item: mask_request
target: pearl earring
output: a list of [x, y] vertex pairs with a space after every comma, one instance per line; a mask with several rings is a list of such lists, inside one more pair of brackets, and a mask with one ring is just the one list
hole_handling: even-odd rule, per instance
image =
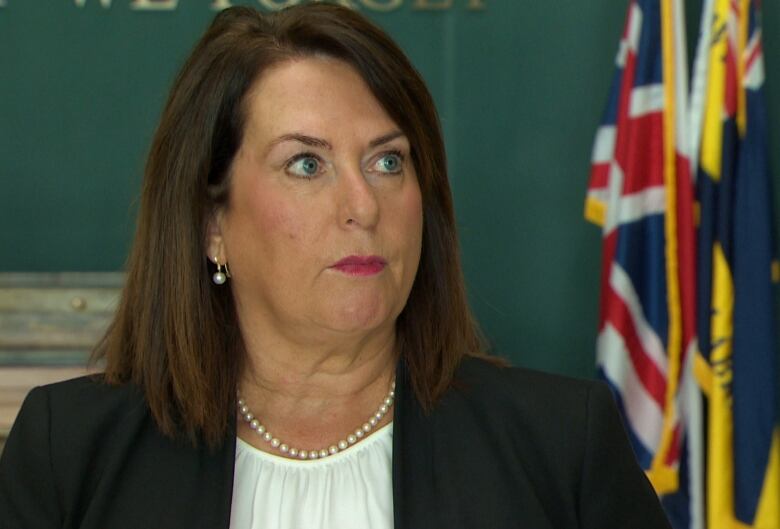
[[[220, 264], [216, 255], [213, 260], [217, 267], [217, 271], [213, 274], [212, 279], [213, 283], [217, 285], [223, 285], [226, 281], [228, 276], [223, 271], [223, 265]], [[227, 264], [225, 264], [225, 269], [227, 269]]]

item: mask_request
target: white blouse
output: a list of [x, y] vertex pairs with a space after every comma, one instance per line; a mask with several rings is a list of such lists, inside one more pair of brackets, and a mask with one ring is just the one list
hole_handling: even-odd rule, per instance
[[392, 466], [392, 422], [358, 443], [336, 454], [320, 460], [304, 461], [290, 459], [263, 452], [237, 438], [235, 470], [230, 529], [366, 529], [393, 529]]

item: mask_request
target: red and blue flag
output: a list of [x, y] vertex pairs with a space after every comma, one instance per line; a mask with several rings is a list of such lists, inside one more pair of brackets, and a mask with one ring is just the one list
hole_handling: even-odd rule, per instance
[[[683, 7], [680, 0], [632, 0], [620, 44], [608, 105], [595, 140], [592, 171], [586, 203], [586, 217], [602, 227], [603, 240], [602, 283], [597, 354], [598, 372], [613, 390], [638, 460], [654, 486], [673, 510], [696, 494], [687, 477], [693, 462], [687, 457], [687, 423], [699, 420], [697, 394], [692, 375], [692, 360], [695, 350], [695, 242], [692, 180], [690, 165], [687, 103], [688, 97]], [[684, 515], [688, 521], [691, 516], [686, 507]]]

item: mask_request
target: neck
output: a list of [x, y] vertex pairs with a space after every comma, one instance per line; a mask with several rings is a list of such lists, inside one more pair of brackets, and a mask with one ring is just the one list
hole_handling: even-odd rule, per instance
[[[274, 344], [247, 343], [247, 368], [239, 384], [239, 390], [250, 409], [273, 434], [288, 443], [304, 448], [318, 448], [338, 441], [364, 423], [369, 416], [374, 413], [387, 395], [394, 375], [396, 361], [394, 328], [390, 332], [380, 333], [358, 339], [333, 341], [329, 343], [294, 344], [278, 341]], [[245, 424], [239, 423], [239, 434], [245, 441], [262, 450], [268, 450], [268, 446]], [[386, 415], [378, 426], [382, 426], [392, 420], [392, 411]]]

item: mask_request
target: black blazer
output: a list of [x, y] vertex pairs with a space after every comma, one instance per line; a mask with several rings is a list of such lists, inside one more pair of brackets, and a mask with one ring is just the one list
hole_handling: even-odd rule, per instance
[[[393, 436], [393, 496], [395, 529], [510, 529], [666, 529], [670, 527], [649, 484], [635, 462], [609, 390], [602, 383], [574, 380], [520, 369], [498, 368], [480, 360], [466, 359], [457, 372], [457, 383], [428, 415], [424, 414], [409, 387], [403, 366], [398, 367]], [[97, 377], [85, 377], [34, 389], [26, 398], [0, 460], [0, 526], [4, 529], [150, 529], [228, 529], [235, 455], [235, 429], [216, 452], [161, 436], [139, 390], [132, 386], [107, 386]]]

